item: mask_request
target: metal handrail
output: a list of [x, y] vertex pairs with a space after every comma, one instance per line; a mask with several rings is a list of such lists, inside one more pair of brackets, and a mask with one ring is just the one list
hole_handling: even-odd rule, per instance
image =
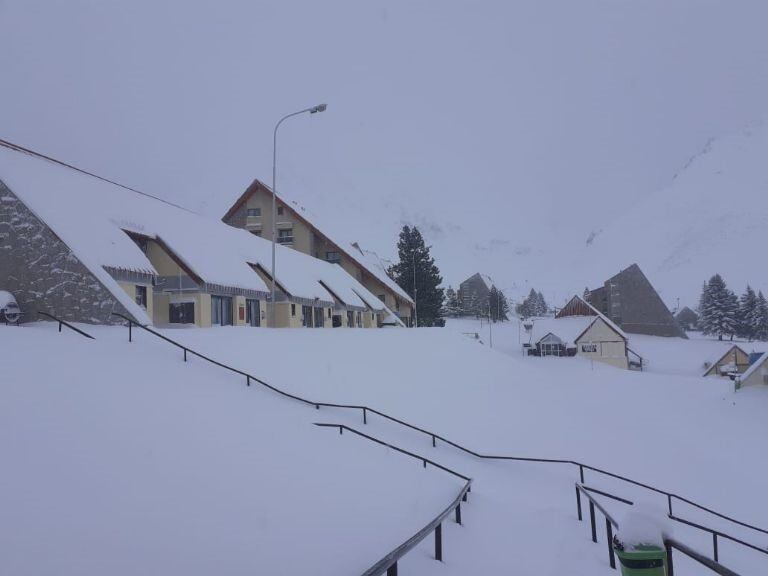
[[55, 321], [59, 323], [58, 330], [60, 332], [62, 332], [62, 326], [65, 326], [70, 329], [90, 339], [95, 339], [93, 336], [65, 321], [49, 313], [41, 311], [37, 311], [38, 315], [41, 315], [50, 318]]
[[314, 425], [321, 427], [338, 428], [341, 435], [345, 430], [364, 438], [409, 456], [422, 462], [425, 468], [429, 464], [465, 481], [464, 485], [454, 500], [439, 514], [420, 530], [382, 558], [364, 572], [362, 576], [378, 576], [385, 573], [389, 576], [397, 575], [397, 562], [417, 545], [433, 532], [435, 533], [435, 558], [442, 562], [442, 522], [454, 511], [456, 523], [461, 524], [461, 503], [467, 501], [467, 495], [471, 490], [472, 479], [453, 470], [424, 457], [342, 424], [320, 423]]
[[671, 538], [664, 539], [667, 558], [667, 576], [674, 576], [674, 568], [672, 550], [675, 549], [698, 562], [721, 576], [739, 576], [739, 574], [724, 566], [718, 562], [708, 558], [684, 544]]
[[[578, 519], [582, 521], [581, 495], [583, 494], [590, 501], [590, 515], [592, 538], [593, 542], [597, 542], [595, 515], [594, 510], [598, 509], [606, 519], [607, 540], [609, 544], [609, 559], [611, 567], [615, 568], [614, 554], [610, 544], [612, 540], [612, 527], [618, 528], [618, 523], [605, 509], [599, 502], [592, 497], [591, 493], [598, 494], [628, 505], [634, 505], [632, 501], [617, 496], [612, 494], [576, 483], [576, 495]], [[768, 555], [768, 549], [764, 549], [725, 533], [690, 521], [670, 514], [667, 517], [672, 520], [706, 532], [713, 536], [713, 561], [719, 564], [718, 537], [726, 539], [762, 553]]]
[[248, 387], [253, 381], [283, 396], [317, 408], [323, 407], [358, 410], [362, 412], [363, 422], [367, 424], [368, 413], [377, 415], [382, 418], [430, 437], [432, 441], [432, 447], [436, 446], [438, 440], [458, 450], [480, 459], [543, 463], [566, 464], [578, 466], [580, 474], [580, 482], [584, 483], [584, 471], [588, 470], [667, 496], [669, 514], [673, 515], [672, 499], [675, 499], [722, 519], [752, 530], [768, 535], [768, 530], [736, 519], [673, 493], [655, 487], [578, 461], [566, 459], [538, 458], [484, 454], [474, 451], [435, 433], [364, 405], [355, 405], [312, 401], [287, 392], [243, 371], [224, 364], [189, 348], [145, 326], [122, 314], [114, 312], [112, 314], [128, 322], [129, 334], [129, 341], [132, 340], [132, 329], [134, 325], [179, 348], [184, 351], [184, 361], [191, 354], [218, 366], [245, 377]]

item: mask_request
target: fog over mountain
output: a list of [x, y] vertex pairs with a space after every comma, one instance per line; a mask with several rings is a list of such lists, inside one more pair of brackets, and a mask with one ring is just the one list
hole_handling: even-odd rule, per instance
[[491, 2], [147, 1], [123, 2], [0, 0], [0, 136], [218, 218], [255, 176], [270, 183], [273, 125], [283, 114], [325, 101], [328, 112], [289, 120], [280, 132], [278, 188], [334, 225], [333, 236], [358, 241], [386, 257], [395, 257], [396, 233], [404, 222], [421, 227], [449, 284], [481, 270], [515, 294], [539, 287], [554, 301], [601, 281], [636, 260], [672, 305], [677, 297], [691, 305], [704, 278], [720, 270], [740, 291], [745, 281], [768, 282], [740, 252], [765, 245], [768, 216], [765, 129], [759, 122], [768, 112], [768, 2], [723, 0], [538, 0]]

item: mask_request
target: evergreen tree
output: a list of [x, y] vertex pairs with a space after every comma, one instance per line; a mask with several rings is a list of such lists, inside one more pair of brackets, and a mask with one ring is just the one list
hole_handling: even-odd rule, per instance
[[418, 326], [428, 326], [441, 325], [440, 321], [444, 297], [444, 291], [440, 286], [442, 279], [439, 270], [430, 254], [430, 247], [426, 246], [423, 238], [418, 228], [405, 225], [402, 229], [399, 237], [398, 246], [399, 262], [390, 267], [390, 273], [395, 281], [413, 298], [416, 304], [416, 315], [418, 319]]
[[493, 322], [505, 321], [509, 319], [508, 317], [509, 307], [505, 295], [494, 286], [490, 289], [489, 299], [490, 315]]
[[717, 335], [720, 340], [726, 335], [733, 337], [738, 327], [739, 302], [735, 294], [727, 288], [725, 282], [720, 275], [716, 273], [705, 286], [700, 299], [701, 328], [704, 335]]
[[450, 285], [445, 294], [445, 301], [443, 309], [443, 315], [445, 316], [456, 317], [460, 315], [462, 311], [456, 291], [451, 286]]
[[759, 329], [759, 318], [757, 313], [758, 303], [757, 296], [751, 286], [747, 285], [745, 293], [741, 297], [739, 301], [738, 322], [738, 335], [751, 341], [756, 338], [757, 333]]
[[548, 312], [548, 306], [542, 292], [538, 291], [537, 294], [537, 307], [536, 314], [539, 316], [545, 316]]
[[755, 338], [762, 341], [768, 341], [768, 302], [762, 292], [763, 291], [759, 291], [757, 297], [757, 303], [755, 311], [755, 325], [756, 327]]

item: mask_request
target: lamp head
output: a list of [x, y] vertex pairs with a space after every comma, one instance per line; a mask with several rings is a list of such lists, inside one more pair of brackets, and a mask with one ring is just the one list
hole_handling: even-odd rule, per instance
[[317, 113], [320, 112], [324, 112], [327, 108], [327, 104], [323, 103], [313, 107], [309, 110], [311, 114]]

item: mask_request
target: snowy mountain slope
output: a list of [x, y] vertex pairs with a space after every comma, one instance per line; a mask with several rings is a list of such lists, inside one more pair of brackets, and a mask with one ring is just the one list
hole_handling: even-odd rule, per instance
[[462, 481], [352, 435], [340, 436], [311, 425], [314, 411], [296, 405], [203, 364], [183, 363], [176, 350], [159, 341], [150, 343], [134, 332], [135, 342], [129, 346], [125, 329], [88, 328], [98, 339], [94, 342], [49, 323], [16, 328], [0, 327], [0, 346], [8, 359], [0, 376], [0, 452], [3, 462], [0, 478], [0, 551], [0, 573], [22, 575], [45, 574], [81, 575], [254, 574], [359, 574], [422, 527], [456, 497]]
[[679, 297], [681, 305], [696, 306], [702, 283], [719, 272], [734, 290], [741, 293], [749, 281], [753, 287], [768, 291], [768, 270], [759, 264], [763, 250], [768, 242], [768, 125], [761, 120], [731, 134], [709, 141], [703, 149], [693, 157], [668, 185], [626, 209], [623, 216], [608, 224], [586, 249], [580, 264], [601, 281], [632, 262], [637, 262], [671, 307]]

